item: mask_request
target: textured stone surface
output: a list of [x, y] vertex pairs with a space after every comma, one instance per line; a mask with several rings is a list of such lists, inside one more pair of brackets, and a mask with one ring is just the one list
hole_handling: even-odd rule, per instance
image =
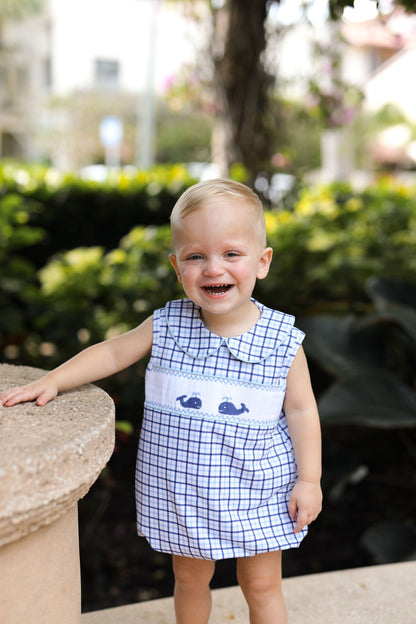
[[[44, 407], [37, 407], [34, 402], [21, 404], [8, 408], [0, 407], [0, 545], [19, 539], [42, 526], [52, 522], [65, 513], [85, 494], [96, 479], [111, 455], [114, 447], [114, 403], [104, 391], [92, 384], [60, 395]], [[45, 373], [39, 369], [2, 364], [0, 368], [0, 390], [31, 382]]]
[[[284, 579], [283, 588], [288, 610], [288, 620], [290, 624], [416, 624], [416, 562], [403, 563], [370, 567]], [[81, 620], [82, 624], [175, 624], [173, 601], [172, 597], [84, 614]], [[238, 586], [213, 591], [213, 609], [209, 624], [248, 624], [248, 611]]]
[[78, 523], [77, 504], [53, 522], [19, 539], [2, 546], [0, 550], [0, 624], [81, 624], [81, 596], [79, 550], [78, 545]]

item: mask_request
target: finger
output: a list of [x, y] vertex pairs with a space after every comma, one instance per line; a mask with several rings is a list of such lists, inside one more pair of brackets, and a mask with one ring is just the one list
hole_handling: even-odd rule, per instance
[[18, 393], [16, 389], [15, 389], [8, 391], [4, 392], [1, 396], [1, 401], [3, 406], [9, 406], [13, 405], [15, 401], [15, 397], [16, 397]]
[[297, 516], [297, 520], [296, 525], [293, 533], [297, 533], [301, 531], [306, 525], [308, 520], [308, 516], [306, 513], [299, 510]]
[[13, 388], [3, 391], [0, 395], [0, 399], [3, 403], [4, 402], [9, 399], [12, 395], [16, 393], [17, 389], [18, 388]]
[[49, 390], [44, 390], [39, 396], [37, 399], [36, 404], [39, 406], [43, 406], [50, 401], [56, 397], [56, 392]]
[[30, 388], [19, 388], [13, 389], [5, 393], [2, 397], [2, 401], [3, 405], [8, 407], [13, 406], [19, 403], [33, 400], [37, 397], [39, 393], [33, 388], [29, 387]]
[[297, 514], [297, 504], [296, 499], [290, 497], [288, 505], [288, 510], [290, 515], [293, 520], [296, 520]]

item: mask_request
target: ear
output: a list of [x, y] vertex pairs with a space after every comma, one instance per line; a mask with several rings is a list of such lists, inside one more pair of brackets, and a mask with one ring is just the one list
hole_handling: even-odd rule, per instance
[[175, 254], [174, 253], [170, 253], [172, 254], [169, 254], [169, 259], [176, 273], [178, 281], [181, 282], [181, 277], [179, 272], [177, 259]]
[[268, 247], [263, 250], [259, 259], [259, 263], [258, 267], [257, 276], [258, 279], [263, 279], [267, 276], [270, 266], [273, 254], [273, 249], [270, 247]]

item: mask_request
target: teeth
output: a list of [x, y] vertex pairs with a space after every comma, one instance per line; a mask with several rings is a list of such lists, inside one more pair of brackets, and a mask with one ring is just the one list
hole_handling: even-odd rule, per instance
[[228, 291], [231, 287], [231, 285], [227, 284], [223, 284], [219, 285], [208, 285], [203, 288], [210, 294], [222, 294]]

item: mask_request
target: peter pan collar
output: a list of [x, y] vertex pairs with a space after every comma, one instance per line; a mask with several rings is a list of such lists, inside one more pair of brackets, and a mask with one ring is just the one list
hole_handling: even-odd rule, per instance
[[260, 319], [250, 330], [240, 336], [223, 338], [209, 331], [203, 323], [200, 314], [200, 308], [187, 298], [169, 302], [165, 308], [165, 316], [169, 331], [177, 346], [188, 355], [195, 359], [204, 359], [216, 353], [222, 345], [225, 345], [234, 357], [246, 363], [257, 363], [265, 359], [274, 353], [290, 333], [294, 322], [294, 317], [271, 309], [252, 299], [261, 311]]

